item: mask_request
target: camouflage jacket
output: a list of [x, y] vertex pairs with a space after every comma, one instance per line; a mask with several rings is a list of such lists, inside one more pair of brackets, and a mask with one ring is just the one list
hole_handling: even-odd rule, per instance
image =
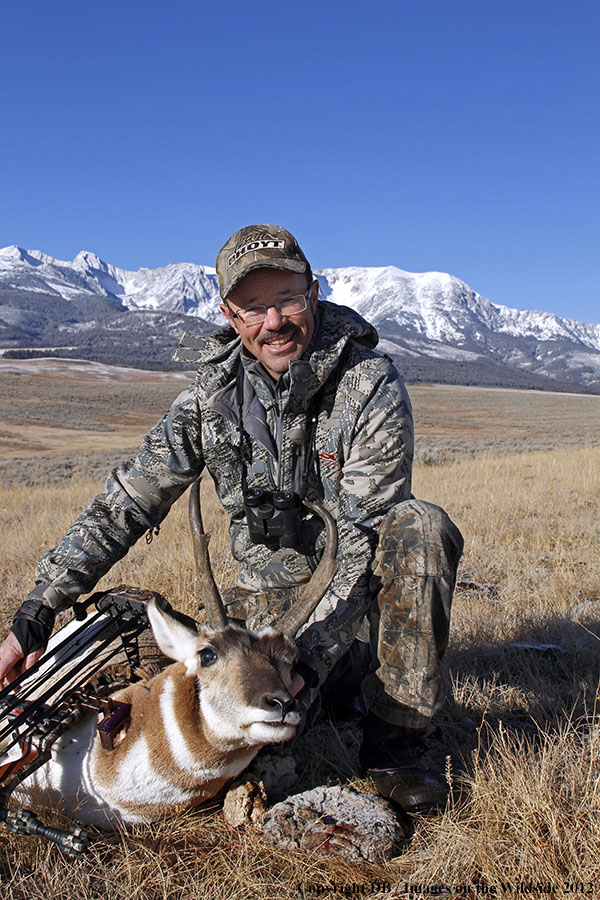
[[[179, 395], [166, 415], [149, 431], [135, 459], [112, 470], [104, 492], [90, 503], [56, 548], [45, 555], [36, 570], [37, 594], [60, 610], [94, 585], [143, 533], [158, 526], [174, 503], [206, 467], [214, 480], [219, 497], [231, 523], [232, 554], [242, 564], [238, 584], [246, 593], [249, 622], [253, 627], [266, 623], [275, 588], [281, 596], [293, 596], [293, 587], [308, 580], [322, 546], [322, 521], [308, 517], [304, 523], [304, 550], [274, 549], [250, 542], [244, 511], [242, 492], [242, 453], [249, 487], [305, 491], [306, 500], [319, 500], [338, 522], [338, 572], [298, 640], [304, 657], [322, 679], [352, 642], [373, 596], [369, 592], [370, 566], [376, 545], [378, 524], [393, 505], [410, 497], [413, 437], [410, 401], [392, 361], [374, 351], [377, 331], [352, 310], [326, 302], [320, 302], [312, 342], [301, 359], [290, 363], [289, 371], [275, 383], [264, 377], [256, 361], [245, 353], [235, 332], [229, 326], [206, 337], [184, 335], [176, 358], [198, 366], [195, 383]], [[241, 436], [236, 385], [240, 365], [244, 365], [243, 418], [245, 437]], [[305, 485], [298, 483], [305, 472]]]

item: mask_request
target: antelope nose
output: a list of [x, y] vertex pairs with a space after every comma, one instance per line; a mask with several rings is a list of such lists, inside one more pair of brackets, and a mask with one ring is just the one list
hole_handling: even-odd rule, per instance
[[294, 699], [289, 697], [283, 698], [279, 696], [271, 695], [265, 695], [263, 702], [266, 709], [278, 709], [281, 713], [281, 720], [283, 721], [287, 713], [295, 708], [296, 702]]

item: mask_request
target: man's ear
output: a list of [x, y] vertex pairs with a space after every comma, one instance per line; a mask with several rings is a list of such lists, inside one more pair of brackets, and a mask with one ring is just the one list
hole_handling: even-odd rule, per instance
[[311, 303], [311, 307], [314, 314], [317, 307], [319, 296], [318, 298], [319, 290], [319, 284], [318, 279], [314, 278], [311, 287], [310, 295]]
[[224, 303], [220, 303], [220, 309], [223, 314], [232, 328], [238, 333], [240, 332], [237, 327], [235, 318], [232, 316], [228, 306]]

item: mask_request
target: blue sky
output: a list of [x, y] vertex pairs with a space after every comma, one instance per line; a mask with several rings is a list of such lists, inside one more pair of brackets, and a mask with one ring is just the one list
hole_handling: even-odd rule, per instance
[[250, 221], [283, 224], [296, 234], [314, 267], [396, 265], [410, 271], [447, 270], [495, 302], [523, 309], [542, 309], [589, 322], [600, 322], [598, 279], [600, 119], [600, 4], [595, 0], [403, 0], [366, 3], [304, 0], [297, 4], [232, 0], [222, 5], [179, 0], [105, 0], [100, 4], [73, 0], [24, 0], [3, 6], [0, 34], [1, 136], [0, 246], [16, 243], [67, 260], [84, 248], [125, 269], [189, 260], [210, 265], [228, 234]]

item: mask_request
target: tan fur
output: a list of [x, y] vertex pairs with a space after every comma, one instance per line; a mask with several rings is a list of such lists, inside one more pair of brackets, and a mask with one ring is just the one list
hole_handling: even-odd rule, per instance
[[[195, 791], [196, 797], [187, 807], [197, 805], [216, 796], [231, 777], [217, 778], [198, 784], [198, 778], [191, 773], [182, 771], [174, 759], [170, 749], [160, 708], [160, 694], [167, 678], [174, 678], [176, 685], [176, 712], [179, 725], [186, 737], [188, 744], [199, 764], [199, 768], [224, 768], [239, 761], [242, 766], [247, 765], [254, 754], [246, 747], [235, 750], [220, 750], [208, 741], [201, 724], [198, 728], [198, 704], [195, 696], [196, 678], [185, 675], [185, 666], [181, 663], [175, 663], [148, 682], [136, 683], [116, 694], [114, 700], [132, 704], [132, 716], [124, 739], [111, 751], [103, 749], [99, 742], [95, 743], [93, 765], [96, 776], [102, 785], [107, 786], [118, 781], [119, 769], [138, 738], [143, 734], [147, 741], [153, 768], [172, 784], [184, 790]], [[164, 807], [147, 804], [141, 805], [123, 802], [123, 806], [134, 815], [153, 820], [165, 815]], [[167, 810], [171, 815], [175, 810]]]

